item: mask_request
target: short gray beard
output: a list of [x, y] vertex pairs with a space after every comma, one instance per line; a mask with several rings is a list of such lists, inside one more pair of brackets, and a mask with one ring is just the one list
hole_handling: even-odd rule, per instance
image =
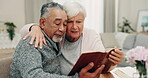
[[58, 38], [55, 34], [52, 38], [53, 41], [56, 42], [60, 42], [62, 39], [62, 37]]

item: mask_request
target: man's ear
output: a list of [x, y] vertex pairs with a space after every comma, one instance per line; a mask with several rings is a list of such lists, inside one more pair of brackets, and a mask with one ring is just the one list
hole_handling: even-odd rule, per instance
[[44, 18], [40, 18], [40, 25], [42, 29], [45, 27], [45, 23], [46, 19]]

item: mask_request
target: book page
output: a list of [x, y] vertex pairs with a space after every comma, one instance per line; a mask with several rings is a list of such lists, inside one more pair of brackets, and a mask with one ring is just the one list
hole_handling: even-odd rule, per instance
[[138, 72], [135, 67], [118, 67], [116, 68], [111, 71], [115, 77], [116, 78], [139, 78], [139, 76]]

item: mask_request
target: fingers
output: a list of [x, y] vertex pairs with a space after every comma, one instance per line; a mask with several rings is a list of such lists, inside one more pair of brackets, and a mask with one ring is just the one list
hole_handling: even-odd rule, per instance
[[42, 49], [42, 45], [43, 45], [42, 39], [40, 39], [40, 44], [39, 42], [40, 49]]
[[95, 74], [99, 76], [100, 76], [101, 73], [105, 66], [106, 65], [102, 65], [93, 73]]
[[34, 40], [35, 40], [35, 36], [32, 36], [31, 41], [28, 43], [33, 44]]
[[24, 40], [26, 40], [30, 35], [30, 33], [26, 35], [23, 39]]
[[115, 56], [119, 58], [121, 57], [121, 55], [112, 51], [111, 54], [111, 55]]
[[109, 56], [109, 60], [115, 64], [113, 65], [120, 64], [121, 63], [124, 57], [123, 52], [120, 52], [122, 51], [116, 48], [114, 51], [113, 50]]
[[80, 73], [85, 73], [89, 70], [94, 66], [94, 63], [92, 62], [90, 63], [85, 67], [82, 69], [81, 69]]
[[82, 69], [81, 70], [79, 73], [79, 78], [99, 78], [100, 75], [105, 66], [106, 65], [101, 65], [95, 72], [91, 73], [87, 72], [90, 70], [90, 68], [91, 70], [94, 65], [94, 63], [92, 62], [90, 63], [85, 67]]
[[39, 39], [40, 41], [39, 37], [36, 37], [35, 46], [37, 48], [39, 43]]
[[118, 58], [114, 56], [110, 55], [109, 57], [111, 58], [108, 58], [110, 61], [116, 65], [117, 64], [119, 64], [123, 61]]
[[117, 57], [122, 60], [123, 58], [124, 60], [124, 54], [121, 50], [117, 49], [116, 48], [114, 52], [112, 52], [112, 56], [113, 55]]
[[120, 55], [123, 55], [123, 52], [120, 50], [116, 48], [114, 52]]
[[113, 64], [114, 65], [120, 64], [122, 61], [121, 62], [119, 61], [114, 60], [110, 58], [108, 58]]
[[42, 39], [44, 44], [47, 45], [45, 38], [44, 36], [43, 39]]
[[[38, 26], [32, 26], [31, 31], [23, 38], [24, 40], [31, 36], [32, 37], [29, 43], [32, 44], [34, 43], [35, 40], [35, 43], [34, 45], [37, 49], [38, 45], [41, 50], [43, 47], [43, 42], [46, 46], [47, 45], [44, 35], [42, 32], [40, 27]], [[39, 32], [36, 32], [37, 31]]]

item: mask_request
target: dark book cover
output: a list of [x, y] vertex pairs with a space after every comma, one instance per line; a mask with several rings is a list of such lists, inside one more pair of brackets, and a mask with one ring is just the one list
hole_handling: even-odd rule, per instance
[[110, 52], [94, 52], [84, 53], [80, 56], [78, 60], [68, 75], [69, 76], [76, 74], [74, 73], [79, 73], [81, 69], [88, 65], [90, 62], [93, 62], [94, 64], [93, 68], [90, 70], [89, 71], [89, 72], [93, 72], [102, 65], [105, 65], [105, 67], [102, 71], [102, 75], [103, 73], [107, 73], [112, 64], [112, 62], [108, 60], [108, 57], [111, 52], [112, 51], [114, 50], [110, 50]]

